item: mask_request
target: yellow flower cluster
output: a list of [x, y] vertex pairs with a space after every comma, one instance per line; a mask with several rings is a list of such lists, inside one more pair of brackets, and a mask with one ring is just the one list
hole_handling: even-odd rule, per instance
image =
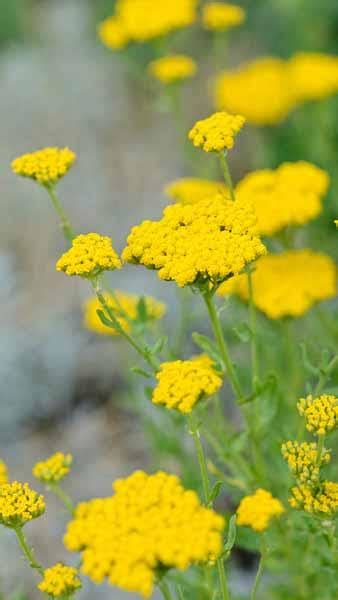
[[284, 163], [274, 170], [268, 169], [257, 171], [250, 173], [237, 185], [236, 192], [237, 198], [252, 201], [258, 220], [258, 229], [261, 235], [272, 235], [289, 225], [301, 225], [318, 216], [322, 209], [321, 201], [327, 192], [329, 184], [329, 176], [325, 171], [307, 162], [302, 161], [293, 163]]
[[176, 282], [179, 287], [209, 281], [216, 285], [227, 278], [240, 272], [247, 264], [266, 252], [265, 248], [255, 233], [256, 218], [250, 205], [239, 201], [233, 202], [219, 195], [211, 199], [203, 200], [197, 204], [189, 205], [174, 204], [165, 209], [161, 221], [145, 221], [140, 225], [133, 228], [128, 238], [122, 257], [125, 261], [144, 265], [148, 268], [158, 270], [160, 279]]
[[168, 34], [176, 30], [190, 26], [195, 22], [197, 15], [197, 0], [177, 0], [173, 3], [166, 0], [125, 0], [117, 0], [115, 7], [115, 15], [111, 17], [99, 25], [98, 31], [101, 41], [110, 48], [117, 49], [122, 48], [129, 43], [143, 43]]
[[[305, 313], [317, 302], [334, 297], [336, 293], [336, 267], [332, 259], [324, 254], [306, 249], [302, 250], [293, 250], [278, 254], [270, 254], [258, 260], [252, 277], [253, 283], [253, 297], [255, 305], [271, 319], [277, 319], [288, 316], [299, 317]], [[242, 275], [222, 284], [218, 291], [220, 295], [236, 294], [244, 300], [248, 300], [249, 296], [248, 282], [246, 275]]]
[[226, 31], [232, 28], [240, 25], [245, 21], [246, 15], [245, 10], [239, 6], [234, 4], [219, 2], [209, 2], [202, 8], [202, 22], [204, 27], [209, 30], [216, 31]]
[[245, 118], [240, 115], [233, 115], [226, 112], [217, 112], [205, 119], [197, 121], [189, 133], [188, 136], [195, 147], [200, 147], [206, 152], [220, 152], [223, 150], [230, 150], [234, 145], [234, 139], [245, 123]]
[[311, 395], [309, 395], [305, 398], [300, 399], [297, 405], [298, 410], [301, 416], [305, 418], [307, 430], [317, 435], [324, 435], [330, 431], [338, 427], [338, 398], [335, 396], [325, 394], [315, 398]]
[[212, 510], [202, 506], [195, 492], [185, 490], [177, 477], [161, 472], [151, 475], [138, 470], [126, 479], [116, 481], [114, 485], [115, 494], [111, 497], [93, 500], [81, 504], [77, 507], [74, 520], [69, 524], [65, 538], [65, 544], [68, 549], [74, 551], [82, 551], [82, 571], [94, 581], [100, 583], [107, 578], [109, 583], [118, 586], [127, 591], [137, 592], [146, 598], [152, 594], [157, 568], [175, 568], [184, 570], [193, 564], [205, 561], [220, 554], [222, 547], [222, 532], [224, 525], [224, 519]]
[[318, 481], [321, 467], [329, 462], [331, 458], [330, 452], [324, 450], [318, 458], [318, 447], [316, 443], [310, 443], [306, 442], [300, 443], [296, 441], [288, 441], [282, 445], [282, 454], [284, 459], [286, 460], [291, 471], [297, 478], [301, 484], [312, 485]]
[[65, 175], [73, 164], [76, 158], [76, 154], [67, 148], [62, 149], [54, 147], [49, 147], [41, 150], [25, 154], [13, 160], [11, 165], [13, 172], [19, 175], [33, 179], [44, 185], [50, 185], [55, 183]]
[[228, 188], [222, 181], [214, 181], [205, 179], [185, 177], [172, 182], [165, 187], [164, 191], [167, 196], [177, 202], [184, 204], [194, 204], [202, 200], [213, 197], [218, 194], [221, 194], [228, 199], [230, 199]]
[[61, 257], [57, 262], [56, 267], [57, 271], [62, 271], [70, 276], [95, 277], [103, 271], [117, 269], [121, 267], [121, 263], [119, 258], [112, 246], [112, 242], [110, 238], [106, 236], [102, 236], [96, 233], [81, 234], [72, 240], [72, 247], [65, 253]]
[[8, 471], [7, 466], [4, 461], [3, 462], [0, 458], [0, 486], [2, 486], [4, 484], [8, 483]]
[[295, 486], [291, 490], [291, 497], [289, 498], [289, 502], [292, 507], [296, 509], [302, 509], [309, 513], [313, 513], [329, 515], [333, 515], [338, 510], [338, 483], [328, 481], [324, 481], [318, 489], [304, 485]]
[[72, 454], [65, 454], [61, 452], [57, 452], [44, 461], [41, 461], [36, 464], [33, 469], [33, 475], [39, 480], [47, 484], [57, 482], [64, 478], [70, 471], [71, 466], [73, 459]]
[[222, 385], [222, 379], [215, 371], [212, 360], [207, 355], [202, 355], [190, 360], [180, 360], [162, 363], [159, 371], [156, 376], [158, 383], [153, 392], [152, 401], [155, 404], [163, 405], [170, 409], [176, 409], [183, 413], [190, 413], [196, 404], [205, 397], [213, 395], [219, 390]]
[[321, 53], [308, 53], [302, 52], [294, 55], [290, 60], [288, 64], [289, 75], [295, 96], [295, 102], [300, 103], [324, 99], [338, 92], [338, 57], [328, 55]]
[[57, 563], [57, 564], [45, 570], [43, 580], [38, 584], [38, 588], [41, 592], [45, 593], [54, 598], [68, 597], [81, 587], [81, 582], [78, 576], [78, 572], [76, 568], [71, 567], [64, 565], [61, 563]]
[[197, 70], [196, 62], [190, 57], [182, 54], [176, 54], [163, 57], [154, 60], [148, 65], [148, 73], [163, 84], [170, 84], [185, 80], [194, 76]]
[[24, 484], [14, 481], [15, 482], [4, 484], [0, 487], [0, 523], [5, 526], [12, 528], [22, 526], [27, 522], [38, 517], [44, 513], [45, 509], [45, 503], [43, 497], [29, 487], [27, 483]]
[[250, 527], [255, 531], [260, 533], [267, 529], [272, 519], [281, 515], [285, 510], [282, 504], [278, 499], [274, 498], [270, 492], [260, 488], [259, 487], [254, 494], [246, 496], [242, 499], [237, 509], [237, 524]]
[[[105, 294], [105, 299], [108, 305], [112, 308], [116, 319], [125, 332], [129, 332], [131, 328], [131, 322], [138, 318], [138, 304], [140, 300], [140, 296], [124, 293], [116, 290], [113, 297], [111, 294]], [[109, 335], [119, 335], [119, 330], [104, 325], [98, 316], [97, 310], [102, 309], [100, 302], [95, 296], [86, 301], [84, 308], [84, 322], [86, 327], [95, 333]], [[148, 320], [154, 320], [159, 319], [165, 314], [166, 308], [164, 304], [150, 297], [145, 297], [144, 300]]]

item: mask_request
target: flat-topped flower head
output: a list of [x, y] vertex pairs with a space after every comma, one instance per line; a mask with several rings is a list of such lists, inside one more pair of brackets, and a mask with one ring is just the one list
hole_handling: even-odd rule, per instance
[[44, 570], [44, 575], [42, 580], [37, 586], [40, 591], [54, 598], [67, 598], [73, 595], [82, 585], [78, 575], [78, 572], [76, 568], [67, 566], [61, 563], [58, 563], [53, 566]]
[[245, 21], [246, 13], [242, 7], [234, 4], [222, 2], [209, 2], [203, 6], [202, 13], [202, 23], [205, 28], [212, 31], [226, 31], [240, 25]]
[[320, 472], [320, 468], [329, 462], [331, 457], [330, 453], [324, 449], [318, 458], [318, 445], [314, 443], [292, 441], [288, 441], [281, 446], [282, 454], [288, 465], [290, 470], [295, 476], [301, 484], [312, 485], [318, 481]]
[[246, 199], [253, 203], [258, 222], [258, 229], [261, 235], [272, 235], [289, 225], [302, 225], [317, 217], [322, 210], [322, 200], [328, 191], [329, 183], [329, 176], [325, 171], [308, 162], [300, 161], [293, 163], [284, 163], [274, 170], [268, 169], [253, 172], [248, 174], [236, 187], [236, 196], [244, 201]]
[[30, 178], [44, 185], [53, 185], [66, 174], [76, 160], [76, 154], [67, 148], [48, 147], [37, 151], [25, 154], [13, 160], [11, 165], [13, 172], [19, 175]]
[[267, 251], [255, 231], [256, 218], [250, 204], [225, 199], [221, 194], [213, 198], [202, 200], [196, 204], [183, 205], [177, 204], [167, 207], [159, 221], [145, 221], [140, 225], [133, 228], [127, 240], [127, 246], [121, 255], [124, 261], [143, 265], [148, 268], [157, 270], [160, 279], [176, 282], [179, 287], [208, 282], [212, 285], [217, 285], [225, 279], [238, 273], [249, 263]]
[[0, 458], [0, 486], [2, 486], [4, 484], [8, 483], [9, 480], [8, 475], [8, 469], [6, 463], [2, 460]]
[[124, 48], [129, 43], [130, 39], [128, 33], [125, 28], [123, 21], [119, 18], [115, 16], [111, 16], [106, 19], [100, 23], [97, 30], [98, 36], [102, 43], [107, 47], [114, 50], [119, 50]]
[[215, 370], [212, 360], [207, 355], [202, 355], [189, 360], [180, 360], [162, 363], [159, 371], [156, 376], [158, 382], [153, 392], [152, 399], [153, 403], [165, 406], [169, 409], [176, 409], [183, 413], [190, 413], [194, 407], [200, 400], [216, 393], [222, 385], [222, 380]]
[[[116, 319], [124, 331], [130, 332], [132, 325], [139, 317], [139, 305], [141, 298], [139, 295], [129, 294], [116, 290], [113, 295], [109, 294], [105, 294], [105, 299], [108, 305], [112, 308]], [[116, 328], [105, 326], [98, 316], [97, 310], [103, 310], [98, 298], [94, 297], [86, 301], [84, 308], [84, 324], [90, 330], [96, 333], [106, 335], [120, 335], [120, 331]], [[166, 305], [147, 295], [144, 299], [144, 308], [146, 313], [145, 320], [152, 321], [162, 318], [166, 310]]]
[[158, 569], [176, 568], [185, 571], [190, 565], [207, 562], [212, 558], [218, 557], [222, 549], [222, 531], [224, 527], [224, 520], [211, 509], [202, 506], [195, 492], [185, 490], [177, 477], [163, 472], [149, 475], [141, 470], [124, 479], [116, 481], [114, 485], [115, 494], [111, 497], [94, 499], [79, 505], [76, 510], [74, 519], [68, 526], [64, 541], [68, 550], [82, 552], [82, 562], [81, 571], [97, 583], [105, 581], [126, 591], [135, 592], [146, 598], [151, 596], [155, 583]]
[[300, 103], [311, 101], [322, 100], [330, 96], [338, 93], [338, 57], [322, 53], [300, 52], [291, 57], [288, 63], [289, 76], [291, 85], [297, 102]]
[[299, 510], [303, 510], [309, 513], [324, 516], [334, 516], [338, 509], [338, 483], [329, 481], [324, 481], [323, 483], [316, 487], [304, 485], [294, 486], [291, 490], [291, 495], [289, 498], [289, 502], [292, 507]]
[[11, 483], [3, 484], [0, 488], [0, 524], [10, 528], [21, 527], [27, 522], [40, 516], [45, 512], [45, 504], [43, 496], [31, 489], [27, 483], [23, 484], [15, 481]]
[[307, 430], [317, 435], [324, 435], [338, 427], [338, 400], [337, 396], [324, 394], [315, 398], [311, 395], [309, 395], [305, 398], [301, 398], [297, 404], [298, 412], [305, 418]]
[[274, 498], [270, 492], [260, 488], [259, 487], [254, 494], [246, 496], [242, 499], [237, 509], [237, 525], [247, 526], [260, 533], [266, 530], [269, 526], [271, 521], [285, 512], [285, 510], [282, 504], [278, 499]]
[[223, 110], [243, 115], [248, 123], [257, 126], [274, 125], [283, 121], [294, 107], [294, 96], [289, 82], [287, 62], [278, 58], [262, 57], [239, 67], [235, 70], [224, 70], [215, 78], [214, 91], [215, 106], [216, 110]]
[[185, 177], [186, 178], [181, 178], [165, 186], [164, 193], [170, 198], [176, 202], [184, 204], [194, 204], [200, 201], [209, 198], [213, 198], [216, 194], [221, 194], [228, 199], [230, 199], [228, 188], [222, 181], [215, 181], [197, 178]]
[[112, 241], [110, 237], [100, 235], [96, 233], [80, 234], [72, 240], [72, 247], [65, 253], [61, 257], [56, 264], [56, 270], [61, 271], [70, 276], [78, 275], [87, 278], [95, 277], [104, 271], [117, 269], [121, 268], [121, 261], [112, 246]]
[[55, 483], [63, 479], [70, 471], [73, 459], [72, 454], [65, 454], [61, 452], [57, 452], [44, 461], [38, 462], [34, 467], [32, 472], [35, 477], [42, 482], [47, 484], [50, 483]]
[[233, 148], [236, 135], [241, 129], [245, 122], [245, 118], [240, 115], [233, 115], [226, 112], [217, 112], [205, 119], [197, 121], [190, 131], [188, 136], [194, 146], [202, 148], [206, 152], [219, 152]]
[[[270, 319], [279, 319], [285, 317], [299, 317], [303, 315], [317, 302], [332, 298], [336, 295], [336, 265], [330, 257], [324, 254], [306, 250], [292, 250], [279, 254], [268, 254], [257, 261], [255, 270], [252, 275], [253, 285], [253, 297], [255, 305]], [[247, 277], [241, 275], [225, 283], [219, 288], [218, 293], [223, 296], [230, 294], [234, 294], [246, 301], [249, 299], [249, 293]]]
[[149, 74], [163, 84], [167, 85], [179, 82], [192, 77], [196, 74], [197, 68], [197, 64], [191, 57], [181, 54], [176, 54], [162, 57], [152, 61], [148, 67]]

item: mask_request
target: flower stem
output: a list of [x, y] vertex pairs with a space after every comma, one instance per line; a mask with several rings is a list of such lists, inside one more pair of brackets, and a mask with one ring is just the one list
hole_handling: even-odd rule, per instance
[[226, 156], [226, 152], [221, 152], [219, 153], [219, 157], [222, 171], [225, 182], [229, 189], [230, 195], [232, 201], [235, 201], [235, 193], [233, 184], [228, 164]]
[[326, 368], [325, 370], [320, 372], [320, 376], [316, 387], [314, 391], [314, 395], [317, 396], [320, 394], [327, 381], [330, 376], [331, 373], [335, 368], [338, 364], [338, 355], [335, 355], [332, 359], [329, 364]]
[[71, 499], [61, 487], [58, 483], [51, 483], [53, 484], [49, 484], [49, 487], [52, 492], [59, 498], [66, 508], [70, 513], [72, 515], [74, 514], [75, 508], [73, 503]]
[[54, 207], [60, 219], [61, 223], [61, 227], [63, 231], [65, 238], [71, 243], [74, 237], [75, 237], [75, 233], [68, 219], [60, 201], [53, 185], [49, 185], [45, 186], [50, 197], [52, 201]]
[[223, 559], [219, 558], [217, 561], [217, 567], [220, 584], [221, 588], [222, 596], [222, 600], [229, 600], [230, 597], [229, 594], [226, 577]]
[[249, 295], [249, 313], [251, 336], [251, 355], [252, 377], [252, 385], [253, 391], [255, 391], [257, 384], [259, 376], [259, 363], [258, 359], [257, 338], [257, 319], [256, 308], [254, 303], [252, 270], [250, 264], [247, 270], [248, 285]]
[[230, 357], [229, 352], [223, 333], [221, 323], [214, 304], [212, 294], [208, 291], [202, 295], [205, 301], [211, 322], [214, 334], [218, 344], [222, 359], [226, 368], [229, 379], [238, 401], [242, 400], [243, 394], [238, 378]]
[[159, 588], [161, 591], [164, 599], [167, 600], [173, 600], [173, 597], [170, 590], [169, 586], [166, 581], [162, 579], [160, 583], [158, 584]]
[[36, 570], [43, 576], [44, 574], [44, 570], [42, 566], [37, 562], [32, 549], [29, 547], [22, 529], [23, 528], [19, 526], [14, 528], [19, 544], [22, 550], [25, 557], [29, 563], [32, 568]]
[[251, 600], [256, 600], [258, 590], [263, 572], [265, 564], [266, 554], [266, 550], [265, 545], [263, 539], [261, 541], [261, 553], [259, 561], [258, 568], [255, 579], [251, 594]]
[[323, 449], [324, 451], [325, 438], [325, 434], [321, 434], [323, 435], [318, 435], [317, 454], [316, 460], [316, 464], [319, 468], [320, 466], [322, 457]]

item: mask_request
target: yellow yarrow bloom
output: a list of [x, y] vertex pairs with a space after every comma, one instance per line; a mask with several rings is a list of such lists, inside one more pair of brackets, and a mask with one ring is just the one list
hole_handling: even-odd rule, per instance
[[11, 164], [13, 172], [19, 175], [33, 179], [43, 185], [50, 185], [55, 183], [65, 175], [76, 160], [76, 154], [67, 148], [48, 147], [41, 150], [25, 154], [13, 160]]
[[189, 133], [188, 136], [195, 147], [200, 147], [206, 152], [220, 152], [224, 150], [230, 150], [234, 145], [234, 139], [245, 123], [245, 118], [240, 115], [233, 115], [226, 112], [217, 112], [207, 118], [197, 121]]
[[305, 418], [307, 430], [317, 435], [324, 435], [329, 432], [338, 427], [338, 398], [333, 395], [328, 395], [324, 394], [316, 398], [309, 394], [306, 398], [301, 398], [297, 404], [299, 414]]
[[274, 170], [268, 169], [253, 172], [248, 174], [236, 187], [236, 196], [244, 201], [247, 200], [253, 203], [258, 222], [258, 229], [261, 235], [272, 235], [289, 225], [301, 225], [318, 216], [322, 209], [322, 199], [326, 195], [329, 184], [329, 176], [325, 171], [308, 162], [301, 161], [293, 163], [284, 163]]
[[289, 498], [289, 502], [292, 507], [299, 510], [302, 509], [307, 512], [322, 515], [320, 516], [327, 515], [333, 516], [336, 512], [338, 508], [338, 483], [328, 481], [324, 481], [317, 489], [313, 487], [304, 485], [294, 486], [291, 490], [291, 495]]
[[44, 513], [45, 509], [45, 504], [43, 496], [31, 489], [27, 483], [24, 484], [14, 481], [15, 482], [3, 484], [0, 488], [0, 524], [10, 528], [23, 526], [27, 522], [38, 517]]
[[63, 479], [70, 471], [71, 466], [73, 459], [72, 454], [65, 454], [61, 452], [57, 452], [44, 461], [41, 461], [36, 464], [33, 469], [32, 472], [35, 477], [42, 482], [47, 484], [57, 482]]
[[[117, 290], [113, 296], [109, 294], [105, 294], [105, 300], [114, 312], [115, 317], [125, 332], [130, 332], [131, 328], [131, 322], [136, 321], [138, 317], [138, 305], [141, 297], [137, 295], [124, 293]], [[98, 316], [97, 310], [103, 310], [98, 298], [94, 297], [86, 301], [84, 305], [84, 323], [87, 328], [95, 333], [107, 335], [119, 335], [119, 330], [104, 325]], [[144, 298], [148, 320], [156, 320], [162, 318], [166, 311], [166, 308], [164, 304], [148, 296]]]
[[170, 409], [176, 409], [185, 414], [190, 413], [196, 404], [202, 399], [216, 393], [222, 387], [222, 380], [215, 370], [212, 360], [206, 354], [189, 360], [180, 360], [169, 362], [165, 362], [160, 365], [160, 371], [155, 375], [158, 382], [153, 392], [152, 401], [155, 404], [163, 405]]
[[151, 475], [141, 471], [137, 471], [127, 478], [116, 481], [113, 487], [116, 493], [111, 497], [94, 499], [78, 505], [74, 519], [68, 526], [64, 541], [69, 550], [82, 552], [82, 572], [96, 583], [102, 583], [106, 578], [111, 585], [115, 585], [127, 591], [139, 593], [142, 597], [147, 598], [151, 596], [156, 579], [157, 568], [175, 568], [183, 570], [196, 563], [206, 562], [212, 557], [218, 557], [222, 549], [222, 531], [224, 527], [224, 519], [212, 510], [202, 506], [196, 493], [183, 488], [178, 477], [161, 472]]
[[234, 70], [225, 70], [216, 77], [214, 90], [215, 104], [216, 110], [224, 110], [234, 113], [238, 113], [244, 116], [248, 123], [258, 126], [273, 125], [282, 121], [294, 107], [294, 100], [288, 81], [288, 74], [285, 61], [270, 57], [262, 57]]
[[122, 49], [129, 43], [130, 39], [128, 34], [121, 19], [115, 16], [111, 16], [100, 23], [97, 30], [98, 36], [102, 43], [107, 47], [114, 50], [118, 50]]
[[[299, 317], [304, 314], [317, 302], [332, 298], [336, 295], [336, 265], [329, 256], [305, 249], [303, 250], [292, 250], [278, 254], [269, 254], [259, 259], [256, 264], [256, 268], [252, 275], [253, 285], [253, 299], [256, 306], [270, 319], [279, 319], [285, 317]], [[219, 295], [224, 296], [230, 294], [234, 294], [246, 301], [250, 298], [247, 277], [243, 274], [221, 285], [218, 291]]]
[[121, 262], [117, 254], [113, 248], [111, 239], [106, 236], [102, 236], [96, 233], [80, 234], [72, 240], [72, 247], [65, 253], [61, 257], [56, 264], [56, 270], [61, 271], [70, 276], [94, 277], [103, 271], [108, 270], [113, 270], [121, 268]]
[[197, 64], [191, 57], [180, 54], [175, 55], [171, 55], [159, 58], [151, 62], [148, 67], [149, 74], [165, 85], [179, 82], [192, 77], [196, 74], [197, 68]]
[[184, 204], [194, 204], [207, 198], [211, 198], [218, 194], [221, 194], [228, 199], [230, 199], [228, 188], [222, 181], [214, 181], [205, 179], [185, 177], [187, 178], [181, 178], [165, 186], [164, 192], [167, 196], [175, 201]]
[[8, 471], [7, 466], [4, 461], [3, 462], [0, 458], [0, 486], [2, 486], [4, 484], [8, 483], [9, 478], [8, 477]]
[[127, 240], [127, 246], [121, 255], [124, 261], [143, 265], [150, 269], [157, 269], [160, 279], [176, 282], [179, 287], [208, 281], [213, 285], [217, 285], [228, 277], [238, 273], [250, 262], [267, 251], [255, 232], [255, 216], [250, 205], [238, 201], [232, 202], [219, 195], [211, 199], [203, 200], [195, 204], [184, 205], [176, 204], [167, 207], [164, 211], [162, 219], [158, 221], [145, 221], [140, 225], [133, 228]]
[[282, 454], [288, 465], [291, 471], [297, 478], [301, 484], [312, 485], [318, 481], [321, 467], [330, 462], [331, 457], [330, 452], [324, 450], [318, 460], [318, 445], [314, 443], [292, 441], [288, 441], [281, 446]]
[[290, 81], [297, 103], [311, 101], [321, 100], [338, 93], [338, 57], [320, 53], [311, 53], [301, 52], [296, 54], [289, 60], [288, 65]]
[[42, 581], [37, 586], [40, 591], [49, 595], [55, 598], [70, 596], [80, 588], [82, 584], [78, 576], [78, 572], [76, 568], [71, 567], [64, 565], [61, 563], [57, 563], [57, 564], [44, 570], [44, 576]]
[[278, 499], [274, 498], [270, 492], [260, 488], [255, 491], [254, 494], [246, 496], [242, 499], [237, 509], [237, 525], [247, 526], [251, 527], [254, 531], [261, 533], [267, 529], [272, 519], [281, 515], [285, 510], [282, 504]]
[[214, 31], [226, 31], [240, 25], [245, 21], [246, 13], [244, 9], [237, 5], [221, 2], [210, 2], [203, 6], [202, 13], [202, 24], [206, 29]]

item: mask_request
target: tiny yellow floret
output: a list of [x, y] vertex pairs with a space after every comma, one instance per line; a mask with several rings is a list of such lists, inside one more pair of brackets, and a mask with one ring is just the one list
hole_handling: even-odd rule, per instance
[[301, 416], [305, 417], [306, 426], [307, 430], [317, 435], [324, 435], [338, 427], [338, 398], [333, 395], [327, 395], [325, 394], [315, 398], [311, 395], [309, 395], [305, 398], [301, 398], [297, 404], [298, 410]]
[[122, 20], [115, 16], [109, 17], [99, 24], [97, 30], [98, 36], [102, 43], [107, 47], [114, 50], [118, 50], [122, 49], [129, 43], [130, 39], [128, 33], [125, 28]]
[[69, 523], [64, 541], [68, 550], [82, 552], [82, 562], [81, 571], [97, 584], [107, 580], [111, 585], [115, 585], [126, 591], [136, 592], [146, 599], [151, 596], [156, 580], [158, 569], [175, 568], [185, 571], [190, 565], [208, 562], [211, 557], [217, 558], [222, 550], [222, 533], [225, 520], [211, 509], [202, 506], [196, 493], [184, 489], [178, 477], [162, 472], [150, 475], [142, 471], [137, 471], [127, 478], [116, 481], [114, 485], [115, 494], [111, 497], [94, 499], [77, 506], [74, 520]]
[[43, 496], [31, 489], [27, 483], [23, 484], [15, 481], [14, 482], [5, 484], [0, 487], [0, 524], [10, 528], [21, 527], [27, 522], [38, 517], [44, 513], [45, 509], [45, 504]]
[[4, 484], [8, 483], [9, 479], [8, 474], [8, 469], [6, 463], [2, 460], [0, 458], [0, 486], [2, 486]]
[[121, 268], [121, 261], [112, 246], [112, 241], [110, 237], [100, 235], [96, 233], [80, 234], [72, 240], [72, 247], [65, 253], [61, 257], [56, 264], [56, 270], [61, 271], [70, 276], [76, 275], [89, 278], [94, 277], [107, 270], [113, 270]]
[[47, 484], [57, 482], [63, 479], [70, 471], [71, 466], [73, 459], [72, 454], [65, 454], [61, 452], [57, 452], [44, 461], [38, 462], [34, 467], [32, 472], [35, 477], [42, 482]]
[[281, 447], [283, 458], [286, 460], [291, 471], [299, 481], [301, 484], [312, 485], [319, 481], [320, 468], [329, 462], [331, 457], [330, 452], [324, 449], [323, 450], [320, 456], [318, 456], [318, 445], [315, 443], [289, 441], [285, 443]]
[[162, 57], [152, 61], [148, 67], [149, 74], [162, 83], [166, 85], [179, 82], [192, 77], [196, 74], [197, 68], [197, 64], [191, 57], [180, 54], [172, 55]]
[[64, 598], [70, 596], [76, 592], [82, 585], [78, 575], [77, 569], [72, 567], [67, 566], [61, 563], [58, 563], [53, 566], [44, 570], [44, 576], [42, 581], [37, 586], [40, 591], [54, 598]]
[[13, 160], [11, 164], [13, 172], [19, 175], [33, 179], [43, 185], [50, 185], [54, 184], [66, 174], [75, 161], [76, 157], [75, 153], [67, 148], [48, 147], [41, 150], [25, 154]]
[[202, 200], [213, 197], [218, 194], [221, 194], [228, 199], [230, 199], [228, 187], [221, 181], [214, 181], [205, 179], [185, 177], [174, 181], [164, 187], [164, 193], [170, 198], [176, 202], [184, 204], [194, 204]]
[[245, 122], [245, 118], [240, 115], [233, 115], [226, 112], [217, 112], [207, 118], [197, 121], [189, 133], [188, 136], [195, 147], [200, 147], [206, 152], [220, 152], [224, 150], [229, 150], [233, 148], [236, 135], [241, 129]]
[[294, 486], [291, 490], [291, 495], [289, 498], [289, 502], [292, 507], [299, 510], [303, 510], [309, 513], [316, 514], [323, 516], [334, 516], [338, 508], [338, 483], [329, 481], [325, 481], [317, 487], [304, 485]]
[[206, 29], [214, 31], [226, 31], [230, 29], [241, 25], [245, 21], [246, 13], [242, 7], [233, 4], [221, 2], [209, 2], [203, 6], [202, 13], [202, 24]]
[[278, 499], [274, 498], [270, 492], [260, 488], [259, 487], [254, 494], [244, 497], [241, 501], [237, 510], [237, 524], [250, 527], [255, 531], [261, 533], [267, 529], [272, 519], [279, 516], [285, 512], [285, 510], [282, 504]]
[[156, 376], [158, 383], [153, 392], [152, 399], [152, 403], [163, 405], [170, 409], [176, 409], [183, 413], [190, 413], [194, 407], [200, 400], [216, 393], [222, 385], [222, 380], [215, 370], [212, 360], [204, 355], [188, 360], [180, 360], [162, 363], [159, 371]]

